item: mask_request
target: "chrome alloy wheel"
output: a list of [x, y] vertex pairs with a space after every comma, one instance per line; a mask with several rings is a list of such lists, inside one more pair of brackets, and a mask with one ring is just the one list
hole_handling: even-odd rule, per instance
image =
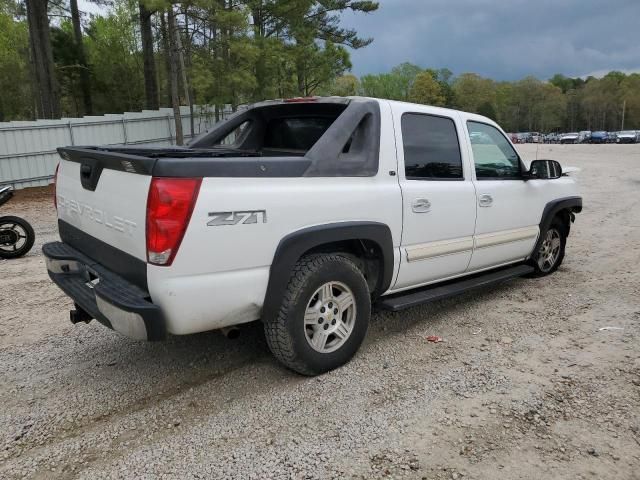
[[316, 351], [322, 353], [330, 353], [336, 351], [345, 343], [352, 333], [355, 324], [356, 314], [355, 298], [351, 290], [343, 283], [334, 281], [325, 283], [315, 291], [307, 305], [304, 318], [305, 336], [310, 346]]
[[547, 232], [538, 252], [537, 262], [539, 269], [543, 272], [547, 272], [551, 270], [558, 260], [560, 254], [561, 242], [560, 234], [556, 228], [550, 228]]

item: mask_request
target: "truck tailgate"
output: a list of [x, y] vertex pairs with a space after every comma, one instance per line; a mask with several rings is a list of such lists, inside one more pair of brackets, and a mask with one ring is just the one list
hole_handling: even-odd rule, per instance
[[[75, 247], [90, 257], [99, 260], [100, 252], [96, 251], [101, 246], [123, 252], [141, 261], [146, 262], [145, 226], [147, 200], [151, 176], [143, 172], [137, 173], [131, 163], [125, 161], [121, 168], [115, 169], [116, 165], [90, 156], [84, 159], [76, 153], [73, 157], [67, 152], [61, 151], [62, 160], [60, 164], [57, 177], [56, 196], [60, 225], [61, 237], [70, 236], [68, 232], [75, 232]], [[85, 242], [98, 239], [90, 248]]]

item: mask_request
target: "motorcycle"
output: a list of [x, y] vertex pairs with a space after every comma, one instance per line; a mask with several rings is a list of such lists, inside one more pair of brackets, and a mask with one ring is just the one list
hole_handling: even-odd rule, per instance
[[[33, 245], [35, 240], [35, 234], [31, 225], [22, 218], [13, 216], [2, 216], [0, 219], [0, 258], [6, 259], [17, 258], [22, 256], [29, 252]], [[6, 203], [13, 195], [13, 190], [8, 186], [6, 187], [0, 187], [0, 206]]]

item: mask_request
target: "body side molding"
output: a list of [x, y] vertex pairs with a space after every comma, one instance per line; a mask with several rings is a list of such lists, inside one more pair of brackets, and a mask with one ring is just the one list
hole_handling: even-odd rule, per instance
[[539, 226], [532, 226], [527, 227], [484, 234], [474, 236], [475, 243], [473, 248], [478, 249], [496, 246], [519, 241], [533, 239], [537, 237], [539, 233]]
[[276, 314], [288, 283], [295, 264], [305, 252], [328, 243], [353, 240], [366, 240], [375, 243], [379, 248], [382, 255], [382, 261], [381, 270], [376, 287], [376, 292], [381, 295], [390, 287], [394, 268], [394, 252], [392, 236], [389, 227], [383, 223], [373, 222], [340, 222], [310, 227], [291, 233], [281, 240], [276, 250], [270, 270], [269, 280], [263, 307], [262, 318], [269, 318]]
[[440, 256], [454, 254], [472, 250], [474, 245], [472, 236], [425, 243], [405, 247], [407, 262], [413, 262]]
[[407, 261], [412, 262], [453, 254], [490, 247], [497, 246], [518, 241], [534, 239], [539, 235], [539, 226], [533, 226], [483, 234], [440, 241], [424, 243], [405, 247]]

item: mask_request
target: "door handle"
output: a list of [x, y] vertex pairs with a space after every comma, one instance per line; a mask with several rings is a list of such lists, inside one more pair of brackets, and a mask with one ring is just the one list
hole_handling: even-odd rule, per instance
[[412, 211], [415, 213], [427, 213], [429, 212], [431, 208], [431, 204], [429, 200], [425, 198], [414, 199], [412, 206]]
[[491, 206], [493, 202], [493, 198], [491, 195], [487, 194], [483, 194], [479, 196], [479, 206], [482, 207], [489, 207]]

